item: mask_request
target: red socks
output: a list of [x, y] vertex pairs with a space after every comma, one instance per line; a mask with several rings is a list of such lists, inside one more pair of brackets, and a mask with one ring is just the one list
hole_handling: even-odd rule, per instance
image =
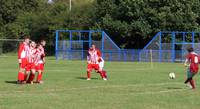
[[28, 80], [27, 79], [28, 74], [25, 73], [24, 76], [24, 81]]
[[91, 72], [87, 71], [87, 78], [90, 78], [90, 73]]
[[104, 76], [103, 71], [101, 71], [99, 72], [101, 77], [104, 78]]
[[[106, 71], [102, 70], [104, 71], [100, 71], [96, 72], [99, 73], [102, 78], [107, 78], [107, 74]], [[87, 77], [90, 78], [90, 73], [91, 72], [87, 71]]]
[[105, 72], [103, 69], [102, 73], [105, 78], [107, 78], [106, 70]]
[[37, 80], [38, 82], [41, 81], [42, 77], [42, 73], [38, 73]]
[[35, 76], [35, 74], [31, 73], [29, 77], [27, 82], [29, 83], [33, 81]]
[[18, 72], [18, 81], [24, 81], [24, 73], [22, 72]]
[[192, 87], [192, 89], [195, 89], [195, 84], [193, 79], [189, 81]]

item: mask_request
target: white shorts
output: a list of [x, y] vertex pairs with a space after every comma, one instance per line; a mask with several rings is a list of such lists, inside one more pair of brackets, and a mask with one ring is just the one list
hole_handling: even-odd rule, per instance
[[101, 61], [99, 64], [99, 68], [102, 72], [104, 65], [104, 61]]

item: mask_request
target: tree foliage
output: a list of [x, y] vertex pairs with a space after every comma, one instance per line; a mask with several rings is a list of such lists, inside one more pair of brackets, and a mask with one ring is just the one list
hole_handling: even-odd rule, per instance
[[69, 1], [63, 0], [54, 0], [54, 3], [50, 4], [47, 4], [47, 0], [0, 0], [0, 38], [20, 38], [18, 33], [23, 32], [31, 35], [32, 39], [37, 40], [42, 38], [46, 38], [53, 47], [54, 38], [55, 34], [55, 30], [60, 29], [101, 29], [107, 32], [111, 37], [120, 47], [125, 48], [142, 48], [153, 36], [153, 35], [159, 31], [199, 31], [200, 18], [199, 15], [200, 7], [200, 0], [72, 0], [72, 11], [69, 10]]
[[[199, 0], [97, 0], [96, 14], [97, 13], [96, 19], [101, 22], [99, 22], [95, 25], [109, 32], [112, 37], [117, 43], [123, 47], [128, 48], [142, 48], [152, 37], [156, 32], [161, 31], [199, 31], [199, 10], [198, 6], [200, 5]], [[120, 43], [122, 39], [124, 43]]]

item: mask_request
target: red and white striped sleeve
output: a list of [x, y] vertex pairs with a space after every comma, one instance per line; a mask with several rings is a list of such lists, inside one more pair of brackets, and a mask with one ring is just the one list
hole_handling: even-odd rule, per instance
[[22, 43], [20, 43], [18, 50], [18, 59], [19, 59], [23, 58], [21, 57], [22, 55], [22, 53], [24, 49], [24, 44]]

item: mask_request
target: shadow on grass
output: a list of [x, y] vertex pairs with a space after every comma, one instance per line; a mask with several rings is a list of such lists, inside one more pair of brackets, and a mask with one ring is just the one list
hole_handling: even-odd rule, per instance
[[182, 89], [184, 88], [178, 87], [169, 87], [166, 89]]
[[5, 81], [5, 83], [12, 84], [17, 84], [17, 81]]
[[[76, 79], [86, 80], [88, 78], [86, 77], [76, 77]], [[97, 80], [99, 78], [90, 78], [93, 79]]]

